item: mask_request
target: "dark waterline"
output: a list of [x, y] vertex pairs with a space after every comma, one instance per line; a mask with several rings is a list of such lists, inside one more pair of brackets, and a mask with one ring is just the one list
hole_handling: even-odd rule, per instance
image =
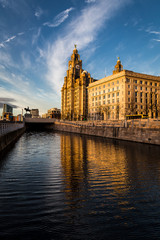
[[23, 135], [9, 152], [1, 158], [0, 165], [0, 239], [21, 239], [25, 240], [40, 239], [154, 239], [160, 239], [160, 146], [155, 146], [114, 141], [98, 138], [69, 134], [45, 132], [28, 132]]

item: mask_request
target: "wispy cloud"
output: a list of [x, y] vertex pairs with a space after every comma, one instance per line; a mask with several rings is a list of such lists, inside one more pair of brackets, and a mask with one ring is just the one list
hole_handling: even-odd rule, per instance
[[33, 35], [32, 40], [32, 45], [34, 45], [37, 41], [41, 33], [41, 28], [38, 28], [37, 33]]
[[86, 3], [92, 3], [96, 2], [96, 0], [85, 0]]
[[39, 6], [36, 10], [34, 15], [38, 18], [40, 18], [43, 13], [43, 11]]
[[11, 41], [17, 37], [15, 36], [13, 36], [4, 41], [6, 43]]
[[8, 43], [16, 38], [16, 36], [13, 36], [0, 43], [0, 48], [4, 48], [5, 47], [5, 43]]
[[9, 4], [7, 0], [0, 0], [0, 3], [3, 8], [6, 8]]
[[67, 66], [67, 61], [69, 56], [71, 55], [74, 44], [75, 42], [78, 46], [78, 50], [83, 50], [88, 47], [96, 39], [99, 32], [102, 29], [105, 22], [115, 15], [118, 10], [126, 4], [131, 2], [127, 0], [102, 0], [97, 2], [93, 5], [89, 5], [81, 11], [79, 12], [79, 16], [74, 19], [71, 23], [69, 23], [63, 35], [59, 36], [58, 40], [50, 45], [48, 49], [47, 63], [48, 67], [48, 72], [46, 77], [57, 94], [60, 94], [60, 90], [62, 86]]
[[160, 35], [160, 32], [158, 31], [153, 31], [149, 29], [148, 29], [145, 31], [151, 34]]
[[160, 39], [152, 39], [155, 41], [160, 42]]
[[69, 14], [74, 8], [71, 7], [71, 8], [65, 10], [59, 14], [54, 18], [52, 22], [47, 22], [43, 24], [44, 26], [53, 27], [57, 27], [65, 21], [69, 16]]

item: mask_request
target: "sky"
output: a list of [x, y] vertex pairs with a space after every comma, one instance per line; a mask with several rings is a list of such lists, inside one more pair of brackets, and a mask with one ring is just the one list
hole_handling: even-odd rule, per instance
[[68, 62], [76, 43], [79, 54], [82, 61], [82, 67], [90, 73], [93, 78], [98, 79], [111, 75], [118, 57], [120, 57], [124, 69], [142, 73], [160, 76], [160, 0], [57, 0], [0, 0], [0, 115], [2, 111], [3, 102], [14, 106], [14, 115], [21, 113], [24, 108], [29, 106], [29, 109], [38, 108], [41, 114], [46, 113], [48, 109], [54, 107], [61, 108], [61, 91], [68, 66]]

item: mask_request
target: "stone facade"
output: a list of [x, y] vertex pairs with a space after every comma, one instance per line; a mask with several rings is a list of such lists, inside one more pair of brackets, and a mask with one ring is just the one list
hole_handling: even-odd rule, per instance
[[135, 115], [139, 114], [146, 115], [151, 118], [155, 118], [160, 117], [160, 77], [133, 72], [134, 71], [123, 70], [123, 67], [119, 58], [112, 75], [99, 80], [93, 83], [89, 84], [88, 89], [88, 119], [93, 120], [121, 119], [119, 120], [126, 119], [126, 115]]
[[64, 79], [64, 83], [62, 88], [61, 91], [61, 117], [62, 119], [75, 120], [82, 120], [87, 118], [88, 112], [88, 97], [87, 86], [94, 81], [93, 79], [88, 72], [83, 70], [82, 67], [82, 60], [80, 60], [80, 55], [79, 57], [78, 51], [75, 44], [75, 47], [72, 56], [68, 63], [68, 66], [67, 75]]

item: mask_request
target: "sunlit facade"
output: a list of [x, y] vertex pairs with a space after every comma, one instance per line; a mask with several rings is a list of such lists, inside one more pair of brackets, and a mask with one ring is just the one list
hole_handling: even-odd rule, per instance
[[93, 83], [89, 84], [88, 89], [88, 118], [93, 120], [98, 119], [106, 120], [109, 119], [115, 120], [116, 118], [121, 120], [126, 118], [126, 115], [143, 114], [148, 115], [148, 117], [153, 118], [160, 117], [160, 76], [155, 76], [133, 72], [133, 71], [124, 70], [120, 60], [119, 58], [112, 75], [99, 80]]
[[87, 118], [88, 112], [88, 95], [87, 88], [86, 88], [89, 84], [89, 83], [93, 82], [93, 78], [91, 78], [90, 74], [82, 69], [82, 60], [80, 60], [80, 55], [79, 57], [78, 51], [75, 44], [75, 47], [72, 56], [68, 63], [68, 66], [67, 75], [64, 79], [64, 83], [62, 88], [61, 91], [61, 117], [62, 119], [75, 120], [82, 120], [86, 118]]

